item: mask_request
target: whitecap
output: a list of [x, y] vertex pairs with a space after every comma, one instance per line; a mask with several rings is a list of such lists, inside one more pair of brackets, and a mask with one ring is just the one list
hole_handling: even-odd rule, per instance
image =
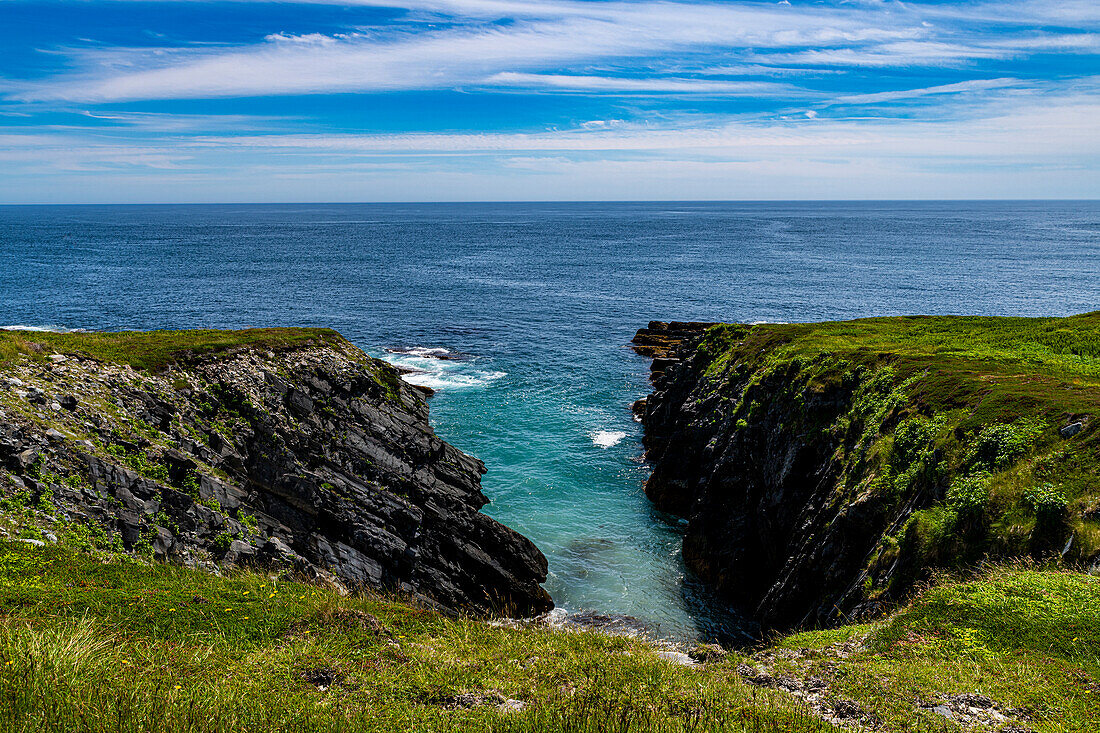
[[401, 377], [410, 384], [430, 388], [434, 390], [459, 390], [484, 387], [506, 376], [507, 372], [482, 369], [478, 369], [475, 365], [477, 358], [441, 347], [414, 346], [385, 348], [384, 360], [406, 371]]
[[507, 375], [504, 371], [480, 372], [466, 374], [444, 371], [425, 371], [403, 375], [403, 379], [410, 384], [427, 387], [436, 390], [465, 389], [485, 386]]
[[451, 350], [441, 347], [387, 347], [385, 351], [392, 354], [405, 355], [412, 357], [429, 358], [439, 358], [451, 354]]
[[627, 436], [626, 432], [620, 431], [612, 431], [603, 430], [599, 431], [594, 431], [589, 434], [594, 444], [600, 447], [605, 448], [611, 447], [617, 444]]
[[84, 329], [71, 329], [58, 326], [43, 326], [21, 325], [7, 325], [5, 326], [0, 326], [0, 330], [11, 331], [17, 331], [15, 330], [38, 332], [61, 333], [67, 333], [82, 332]]

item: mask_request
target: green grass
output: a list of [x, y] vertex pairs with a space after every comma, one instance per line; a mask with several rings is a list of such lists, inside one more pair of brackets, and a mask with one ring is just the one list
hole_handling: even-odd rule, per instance
[[82, 355], [106, 362], [127, 364], [137, 369], [157, 371], [174, 362], [197, 356], [245, 347], [274, 350], [293, 348], [308, 343], [344, 343], [344, 339], [335, 331], [327, 328], [257, 328], [242, 330], [176, 330], [78, 333], [58, 333], [19, 331], [0, 331], [0, 366], [23, 355], [41, 358], [49, 354]]
[[[839, 691], [875, 711], [886, 730], [904, 730], [920, 721], [942, 725], [943, 719], [926, 710], [914, 710], [913, 700], [936, 701], [963, 693], [982, 693], [1006, 708], [1024, 711], [1023, 724], [1039, 732], [1090, 732], [1100, 730], [1100, 578], [1070, 571], [1042, 570], [1026, 566], [1002, 566], [971, 579], [943, 578], [922, 592], [912, 603], [879, 624], [796, 634], [777, 641], [777, 648], [802, 652], [776, 663], [776, 671], [824, 678]], [[813, 651], [853, 636], [867, 637], [865, 643], [839, 664], [836, 657]]]
[[934, 357], [937, 362], [946, 359], [954, 363], [970, 362], [1005, 373], [1015, 370], [1096, 384], [1100, 383], [1100, 311], [1063, 318], [1029, 318], [926, 316], [887, 317], [805, 324], [777, 324], [752, 327], [749, 338], [755, 344], [766, 345], [776, 354], [808, 356], [823, 352], [838, 354], [866, 352], [886, 353], [905, 359], [923, 359]]
[[[0, 542], [0, 729], [7, 731], [467, 731], [829, 731], [794, 700], [742, 686], [734, 671], [688, 669], [660, 659], [649, 645], [622, 637], [538, 628], [504, 629], [473, 620], [449, 618], [393, 600], [342, 596], [331, 590], [246, 572], [220, 577], [198, 571], [51, 546], [39, 547]], [[490, 704], [464, 709], [449, 702], [466, 693], [524, 701], [525, 710], [507, 713]]]
[[[7, 731], [501, 731], [531, 733], [538, 731], [757, 731], [805, 733], [835, 730], [792, 695], [745, 685], [738, 667], [747, 663], [804, 681], [815, 677], [828, 683], [827, 699], [856, 701], [882, 731], [962, 731], [919, 705], [964, 693], [984, 693], [1039, 732], [1096, 731], [1100, 715], [1100, 579], [1081, 574], [1015, 566], [995, 568], [974, 579], [942, 579], [901, 610], [876, 623], [789, 634], [753, 652], [734, 653], [716, 663], [690, 668], [659, 659], [653, 647], [637, 639], [535, 626], [508, 628], [434, 613], [395, 599], [341, 595], [330, 589], [239, 570], [228, 577], [63, 546], [0, 542], [0, 729]], [[506, 713], [493, 705], [458, 706], [461, 697], [522, 700], [524, 709]]]
[[[1064, 551], [1069, 562], [1086, 562], [1100, 553], [1100, 393], [1100, 311], [1066, 318], [893, 317], [806, 324], [722, 325], [709, 329], [698, 347], [701, 402], [720, 410], [732, 409], [738, 430], [751, 428], [758, 417], [781, 402], [785, 434], [833, 441], [841, 474], [833, 496], [836, 505], [872, 498], [894, 516], [912, 501], [919, 509], [906, 524], [884, 537], [865, 568], [868, 578], [881, 578], [887, 569], [895, 568], [887, 581], [868, 580], [867, 597], [896, 597], [933, 566], [960, 567], [987, 557], [1049, 556]], [[1060, 436], [1059, 428], [1083, 418], [1086, 428], [1068, 440]], [[827, 408], [802, 410], [806, 404], [846, 404], [838, 416]]]

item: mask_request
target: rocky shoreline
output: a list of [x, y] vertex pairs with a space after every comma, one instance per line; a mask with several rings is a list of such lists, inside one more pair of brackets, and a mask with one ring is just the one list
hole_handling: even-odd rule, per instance
[[91, 356], [77, 346], [60, 354], [28, 332], [32, 353], [0, 364], [0, 482], [20, 502], [51, 507], [60, 520], [87, 527], [92, 536], [159, 559], [212, 569], [227, 565], [260, 565], [323, 579], [347, 589], [364, 588], [397, 594], [447, 612], [523, 616], [544, 612], [554, 605], [540, 584], [546, 579], [546, 559], [529, 540], [479, 512], [488, 501], [479, 487], [485, 465], [439, 439], [428, 424], [427, 391], [404, 383], [394, 367], [368, 356], [338, 336], [285, 347], [243, 346], [213, 353], [185, 353], [156, 371]]
[[[899, 318], [829, 323], [749, 326], [654, 322], [637, 333], [634, 349], [652, 359], [653, 393], [633, 407], [643, 425], [646, 457], [653, 467], [645, 492], [658, 508], [689, 520], [683, 544], [684, 563], [706, 583], [768, 628], [789, 629], [875, 615], [902, 600], [937, 568], [971, 568], [986, 560], [1033, 558], [1100, 569], [1100, 488], [1096, 483], [1096, 434], [1091, 417], [1100, 409], [1100, 389], [1091, 373], [1074, 374], [1083, 345], [1096, 334], [1096, 313], [1064, 319]], [[949, 356], [939, 354], [945, 334], [954, 348]], [[1059, 351], [1051, 351], [1049, 334], [1057, 334]], [[988, 346], [995, 337], [1003, 342], [998, 353]], [[1031, 356], [1046, 350], [1049, 365]]]

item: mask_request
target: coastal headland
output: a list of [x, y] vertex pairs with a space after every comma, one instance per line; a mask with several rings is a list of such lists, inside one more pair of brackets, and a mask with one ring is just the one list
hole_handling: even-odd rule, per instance
[[1093, 574], [1100, 542], [1094, 418], [1100, 405], [1100, 314], [1061, 319], [892, 318], [791, 325], [650, 324], [635, 342], [653, 361], [654, 394], [637, 405], [653, 470], [645, 490], [659, 507], [688, 518], [683, 556], [691, 570], [773, 630], [757, 644], [735, 649], [578, 629], [537, 615], [549, 608], [545, 560], [530, 541], [480, 513], [482, 463], [445, 443], [429, 428], [424, 393], [329, 329], [276, 329], [69, 334], [0, 331], [0, 729], [27, 731], [368, 731], [869, 732], [1092, 733], [1100, 720], [1100, 579]]
[[1065, 318], [899, 317], [805, 324], [741, 324], [653, 323], [634, 338], [635, 349], [652, 358], [654, 393], [634, 408], [645, 428], [646, 457], [654, 466], [645, 491], [659, 508], [688, 519], [683, 558], [690, 569], [772, 629], [824, 624], [876, 615], [904, 598], [936, 569], [962, 569], [987, 561], [1028, 558], [1096, 570], [1100, 565], [1100, 436], [1095, 427], [1100, 410], [1100, 312]]

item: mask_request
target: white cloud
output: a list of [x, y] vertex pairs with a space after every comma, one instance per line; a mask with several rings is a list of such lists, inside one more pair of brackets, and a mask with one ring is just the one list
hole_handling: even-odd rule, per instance
[[718, 81], [683, 78], [632, 78], [578, 75], [540, 74], [502, 72], [485, 79], [485, 83], [489, 85], [527, 89], [549, 88], [570, 91], [641, 93], [673, 93], [714, 94], [736, 96], [789, 96], [798, 89], [789, 85], [766, 82], [744, 81]]
[[913, 67], [957, 66], [981, 59], [1007, 59], [1015, 55], [1016, 50], [1003, 47], [994, 48], [978, 45], [966, 45], [933, 41], [903, 41], [871, 45], [856, 48], [816, 49], [785, 53], [757, 54], [754, 60], [760, 63], [795, 64], [852, 67], [894, 68]]
[[[589, 77], [575, 66], [612, 60], [657, 69], [663, 60], [691, 55], [706, 60], [685, 67], [702, 74], [709, 65], [728, 74], [802, 74], [783, 65], [823, 69], [958, 66], [1049, 51], [1089, 53], [1100, 48], [1099, 36], [1087, 27], [1100, 17], [1087, 3], [1018, 2], [1000, 4], [999, 20], [988, 19], [995, 5], [852, 3], [840, 6], [669, 2], [660, 0], [625, 1], [408, 0], [348, 0], [353, 5], [392, 7], [447, 16], [442, 25], [399, 21], [393, 27], [329, 35], [286, 31], [267, 35], [263, 43], [226, 47], [185, 46], [159, 49], [92, 48], [73, 53], [77, 72], [43, 80], [5, 83], [9, 101], [69, 100], [90, 102], [376, 91], [459, 87], [510, 74], [546, 88], [566, 88], [553, 80], [557, 77]], [[1082, 26], [1062, 33], [1018, 27], [1018, 17], [1034, 17], [1044, 11]], [[620, 91], [643, 91], [642, 85], [680, 84], [682, 93], [715, 93], [683, 81], [645, 81], [617, 82]], [[1007, 25], [1007, 32], [983, 35], [963, 25], [941, 26], [975, 19]], [[613, 83], [578, 80], [573, 89], [608, 92]]]
[[[1100, 98], [1090, 93], [1060, 96], [1024, 90], [1010, 101], [966, 106], [952, 121], [889, 119], [806, 118], [804, 113], [791, 120], [734, 117], [719, 121], [680, 119], [667, 126], [617, 120], [593, 120], [570, 130], [534, 132], [351, 134], [301, 134], [150, 136], [133, 148], [145, 154], [222, 157], [259, 151], [267, 155], [289, 153], [317, 156], [488, 156], [540, 153], [609, 154], [690, 152], [707, 158], [854, 155], [863, 151], [900, 160], [925, 156], [1037, 160], [1044, 156], [1100, 156], [1100, 139], [1095, 134], [1095, 120], [1100, 118]], [[124, 135], [114, 138], [105, 133], [43, 133], [37, 130], [0, 135], [0, 151], [117, 150]]]
[[0, 135], [0, 161], [11, 174], [0, 180], [0, 196], [8, 201], [67, 200], [219, 200], [440, 200], [746, 198], [1100, 197], [1095, 170], [1100, 161], [1100, 142], [1094, 132], [1100, 101], [1090, 94], [1056, 97], [1023, 91], [1015, 103], [970, 109], [966, 120], [950, 122], [868, 119], [727, 120], [719, 124], [691, 124], [681, 119], [673, 130], [611, 120], [570, 130], [529, 133], [359, 135], [335, 134], [164, 136], [135, 145], [124, 136], [25, 133]]
[[[5, 116], [61, 108], [95, 117], [83, 130], [73, 115], [67, 127], [8, 129], [0, 138], [0, 200], [26, 200], [60, 182], [87, 179], [92, 199], [117, 184], [139, 200], [313, 198], [350, 199], [527, 198], [749, 198], [794, 195], [843, 196], [1004, 195], [1009, 184], [1032, 196], [1100, 195], [1095, 169], [1100, 165], [1100, 82], [1090, 77], [1041, 80], [1006, 63], [1037, 53], [1090, 54], [1100, 50], [1100, 4], [1093, 2], [940, 3], [933, 5], [855, 0], [840, 7], [814, 3], [691, 3], [638, 0], [520, 2], [511, 0], [330, 0], [334, 3], [408, 8], [411, 14], [392, 27], [347, 28], [345, 33], [299, 33], [292, 26], [252, 44], [133, 48], [45, 49], [65, 58], [72, 71], [44, 80], [0, 80]], [[379, 134], [320, 132], [329, 121], [323, 114], [307, 119], [218, 116], [102, 112], [111, 102], [449, 88], [486, 93], [521, 91], [616, 97], [602, 106], [578, 107], [576, 126], [565, 130]], [[711, 111], [718, 96], [759, 98], [766, 113], [724, 117], [687, 114], [690, 105], [655, 104], [658, 96], [705, 98]], [[900, 78], [916, 80], [899, 90]]]
[[957, 94], [972, 92], [1019, 87], [1024, 84], [1020, 80], [1012, 78], [999, 78], [995, 79], [974, 80], [922, 88], [853, 95], [842, 95], [833, 100], [828, 104], [870, 104], [925, 97], [934, 95]]
[[118, 49], [86, 50], [77, 59], [85, 71], [40, 82], [28, 82], [8, 97], [24, 101], [47, 100], [100, 101], [264, 95], [435, 88], [473, 83], [497, 73], [521, 73], [601, 59], [646, 57], [707, 48], [721, 56], [723, 51], [891, 42], [921, 37], [925, 30], [889, 16], [868, 16], [841, 10], [818, 9], [795, 13], [774, 6], [665, 3], [582, 2], [527, 6], [535, 16], [504, 25], [466, 22], [449, 29], [382, 35], [343, 34], [339, 36], [270, 34], [265, 43], [231, 48]]

